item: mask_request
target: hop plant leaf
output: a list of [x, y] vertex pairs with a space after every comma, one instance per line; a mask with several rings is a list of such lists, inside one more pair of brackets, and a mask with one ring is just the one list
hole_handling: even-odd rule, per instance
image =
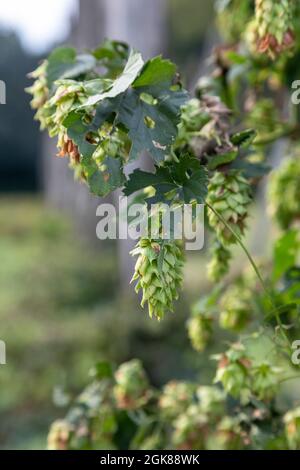
[[59, 156], [69, 155], [75, 171], [90, 188], [93, 193], [102, 196], [122, 186], [124, 182], [123, 168], [130, 160], [138, 158], [141, 152], [148, 151], [155, 162], [162, 163], [169, 154], [177, 135], [181, 106], [187, 101], [187, 94], [176, 77], [176, 66], [171, 62], [158, 57], [144, 63], [140, 53], [130, 49], [122, 43], [107, 41], [94, 52], [79, 55], [73, 48], [59, 48], [54, 51], [37, 71], [32, 74], [35, 84], [27, 90], [33, 95], [32, 106], [37, 109], [36, 118], [40, 120], [42, 127], [48, 129], [50, 136], [58, 136]]
[[[204, 203], [206, 198], [207, 192], [208, 178], [206, 169], [198, 160], [186, 152], [176, 162], [166, 163], [163, 167], [155, 166], [156, 173], [150, 173], [137, 169], [130, 175], [126, 183], [123, 191], [126, 196], [129, 196], [137, 191], [144, 189], [151, 186], [155, 189], [155, 197], [151, 199], [151, 202], [165, 202], [169, 199], [174, 202], [185, 203], [187, 204], [195, 201], [200, 204]], [[168, 199], [168, 194], [172, 195]]]

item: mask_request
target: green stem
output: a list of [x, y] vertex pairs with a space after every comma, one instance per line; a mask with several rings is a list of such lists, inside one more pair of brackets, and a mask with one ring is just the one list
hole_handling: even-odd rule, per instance
[[284, 378], [279, 381], [280, 384], [291, 380], [295, 380], [298, 379], [298, 380], [300, 379], [300, 375], [295, 376], [297, 375], [293, 376], [291, 376]]
[[210, 204], [206, 203], [207, 207], [211, 210], [232, 234], [246, 255], [254, 270], [271, 305], [274, 310], [274, 314], [279, 328], [281, 333], [287, 344], [290, 348], [290, 343], [287, 335], [286, 334], [278, 312], [278, 309], [273, 301], [273, 297], [265, 283], [255, 262], [250, 253], [241, 239], [231, 227], [219, 212], [213, 208]]

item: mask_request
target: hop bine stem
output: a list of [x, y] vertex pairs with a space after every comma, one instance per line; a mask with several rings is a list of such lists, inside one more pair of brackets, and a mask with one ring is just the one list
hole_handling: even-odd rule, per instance
[[246, 255], [252, 266], [271, 305], [274, 310], [274, 314], [279, 328], [282, 336], [287, 345], [290, 351], [290, 342], [284, 330], [284, 327], [279, 316], [278, 309], [273, 301], [273, 297], [261, 275], [259, 270], [254, 260], [242, 240], [230, 226], [218, 211], [213, 208], [209, 203], [206, 203], [207, 207], [213, 212], [232, 234]]

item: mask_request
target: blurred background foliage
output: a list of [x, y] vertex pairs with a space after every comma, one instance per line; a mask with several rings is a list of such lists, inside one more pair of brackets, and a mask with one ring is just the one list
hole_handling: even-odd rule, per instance
[[1, 448], [43, 448], [49, 424], [63, 412], [56, 405], [66, 405], [89, 380], [89, 370], [99, 359], [107, 359], [117, 364], [138, 356], [144, 363], [154, 384], [160, 385], [172, 378], [192, 378], [197, 374], [200, 366], [202, 381], [211, 376], [210, 368], [193, 354], [186, 335], [185, 323], [190, 301], [196, 299], [199, 291], [195, 278], [199, 264], [199, 256], [187, 265], [185, 297], [176, 308], [176, 315], [170, 316], [162, 323], [152, 322], [134, 300], [120, 297], [117, 279], [116, 256], [112, 245], [98, 253], [74, 236], [71, 225], [59, 214], [44, 208], [40, 196], [1, 196], [0, 213], [0, 302], [1, 338], [7, 343], [7, 365], [0, 368], [1, 389], [0, 400], [0, 432]]

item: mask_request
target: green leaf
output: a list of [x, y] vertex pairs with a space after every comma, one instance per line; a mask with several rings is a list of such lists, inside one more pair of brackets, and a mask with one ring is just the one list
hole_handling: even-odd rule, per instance
[[235, 146], [243, 148], [247, 148], [252, 144], [255, 139], [257, 135], [257, 132], [253, 129], [247, 129], [242, 131], [231, 136], [231, 141]]
[[[148, 151], [156, 162], [161, 162], [169, 152], [178, 132], [181, 108], [187, 99], [187, 93], [179, 87], [172, 88], [172, 79], [176, 69], [172, 63], [159, 57], [147, 62], [144, 68], [141, 55], [132, 50], [129, 59], [123, 72], [115, 81], [110, 89], [102, 93], [89, 97], [83, 105], [78, 108], [98, 104], [93, 125], [94, 129], [100, 128], [107, 120], [115, 126], [121, 125], [126, 128], [132, 143], [129, 158], [131, 160], [137, 159], [141, 152]], [[136, 81], [137, 74], [139, 77]]]
[[121, 159], [108, 156], [106, 156], [100, 169], [92, 157], [95, 151], [96, 146], [89, 143], [86, 138], [86, 135], [91, 131], [92, 127], [86, 124], [82, 121], [82, 116], [78, 113], [72, 112], [64, 122], [64, 126], [68, 129], [68, 135], [78, 147], [81, 155], [82, 155], [81, 162], [82, 167], [86, 173], [87, 178], [87, 182], [90, 188], [91, 192], [99, 196], [105, 196], [116, 189], [123, 186], [125, 179], [123, 171], [123, 164]]
[[100, 361], [93, 367], [90, 373], [90, 375], [94, 378], [99, 379], [97, 380], [109, 379], [113, 378], [113, 368], [110, 362], [106, 361]]
[[96, 60], [91, 54], [87, 54], [77, 55], [75, 49], [68, 47], [61, 47], [56, 49], [50, 54], [48, 58], [47, 75], [47, 82], [50, 89], [56, 80], [67, 78], [75, 78], [94, 69], [96, 65]]
[[246, 64], [248, 59], [243, 55], [239, 54], [236, 52], [232, 50], [228, 50], [230, 51], [225, 52], [225, 56], [232, 64], [241, 65]]
[[237, 150], [232, 150], [225, 153], [209, 157], [208, 168], [210, 170], [214, 170], [221, 165], [227, 164], [232, 162], [237, 156], [238, 154]]
[[131, 50], [128, 60], [124, 69], [122, 73], [113, 83], [111, 88], [103, 93], [97, 94], [87, 99], [85, 103], [80, 107], [92, 106], [103, 100], [115, 97], [125, 92], [134, 81], [143, 67], [144, 62], [140, 53], [134, 50]]
[[163, 59], [161, 56], [158, 56], [146, 62], [140, 75], [133, 83], [133, 87], [138, 88], [138, 87], [153, 86], [163, 83], [171, 83], [175, 75], [176, 71], [176, 66], [171, 61]]
[[167, 202], [167, 194], [172, 192], [172, 200], [177, 202], [188, 203], [195, 201], [200, 204], [204, 203], [207, 195], [208, 178], [206, 169], [202, 166], [198, 160], [186, 154], [180, 158], [178, 162], [173, 162], [163, 167], [156, 166], [156, 173], [148, 173], [141, 170], [136, 170], [130, 175], [128, 180], [125, 185], [123, 192], [128, 196], [149, 186], [155, 187], [156, 192], [156, 196], [150, 200], [152, 203], [159, 202]]
[[86, 139], [86, 134], [90, 131], [90, 127], [82, 121], [82, 117], [78, 112], [73, 112], [68, 115], [68, 117], [64, 120], [63, 124], [67, 129], [69, 138], [77, 145], [81, 154], [84, 158], [89, 160], [92, 156], [95, 150], [95, 146], [89, 143]]
[[128, 45], [124, 42], [106, 39], [101, 45], [94, 49], [93, 54], [95, 58], [99, 61], [106, 59], [112, 60], [113, 59], [120, 58], [124, 59], [128, 58]]
[[[186, 91], [166, 89], [159, 87], [143, 87], [138, 90], [134, 89], [128, 90], [121, 104], [117, 117], [117, 122], [123, 124], [128, 130], [128, 135], [132, 142], [132, 145], [129, 158], [132, 160], [137, 159], [141, 152], [148, 151], [156, 163], [163, 161], [170, 151], [171, 146], [175, 140], [178, 132], [178, 126], [180, 119], [180, 112], [181, 106], [185, 103], [187, 96]], [[143, 99], [143, 93], [146, 93], [154, 98], [155, 104], [150, 104]]]
[[262, 162], [255, 163], [245, 159], [237, 158], [232, 164], [230, 168], [235, 169], [241, 170], [242, 171], [244, 176], [249, 179], [256, 178], [260, 178], [264, 176], [269, 173], [272, 169], [270, 166]]
[[119, 75], [122, 71], [128, 59], [129, 53], [129, 48], [127, 44], [123, 42], [118, 41], [114, 41], [106, 39], [101, 45], [92, 52], [93, 55], [101, 66], [104, 66], [107, 70], [106, 76], [113, 78]]
[[273, 277], [275, 281], [281, 278], [282, 275], [289, 269], [295, 266], [300, 250], [300, 245], [299, 232], [296, 230], [289, 230], [275, 243], [274, 250], [274, 266]]
[[97, 195], [103, 197], [107, 195], [111, 192], [123, 186], [125, 179], [122, 163], [120, 159], [107, 156], [104, 160], [103, 164], [100, 166], [104, 168], [102, 171], [98, 167], [88, 178], [88, 184], [92, 193]]
[[185, 203], [189, 203], [195, 200], [197, 203], [202, 204], [204, 203], [207, 195], [207, 174], [205, 169], [202, 165], [198, 171], [194, 172], [192, 176], [183, 184], [182, 189], [183, 199]]
[[177, 187], [171, 179], [168, 169], [161, 167], [156, 167], [156, 173], [152, 173], [146, 172], [142, 170], [137, 169], [130, 175], [127, 181], [123, 190], [124, 195], [129, 196], [134, 193], [150, 186], [160, 190], [164, 186], [164, 192], [167, 192]]
[[88, 95], [93, 95], [98, 93], [102, 93], [104, 92], [111, 87], [112, 83], [112, 80], [100, 78], [96, 79], [90, 80], [83, 82], [83, 84], [82, 84], [85, 91]]

